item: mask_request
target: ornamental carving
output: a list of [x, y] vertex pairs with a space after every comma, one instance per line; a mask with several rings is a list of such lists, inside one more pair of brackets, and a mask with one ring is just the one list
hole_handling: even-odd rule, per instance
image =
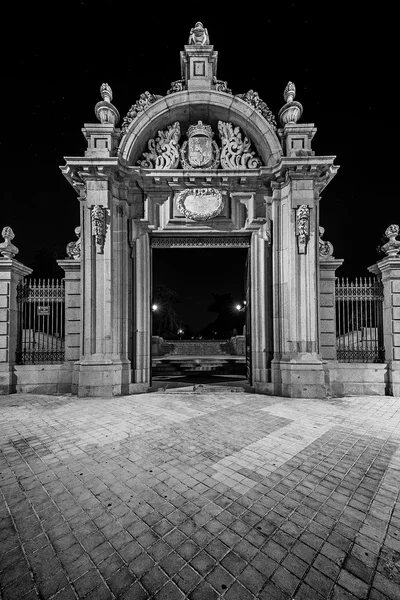
[[305, 254], [306, 252], [307, 243], [309, 236], [310, 210], [307, 205], [304, 204], [297, 208], [296, 213], [296, 232], [298, 243], [298, 250], [299, 254]]
[[183, 91], [185, 84], [185, 79], [180, 79], [170, 83], [171, 86], [169, 90], [167, 91], [167, 95], [178, 92]]
[[136, 164], [147, 169], [171, 169], [182, 168], [186, 170], [199, 169], [255, 169], [261, 166], [261, 160], [252, 149], [250, 140], [243, 135], [239, 127], [235, 127], [232, 123], [219, 121], [218, 126], [219, 137], [215, 135], [210, 126], [199, 121], [189, 127], [187, 133], [188, 140], [179, 145], [181, 131], [179, 121], [162, 131], [158, 131], [157, 137], [148, 141], [148, 151], [144, 152]]
[[190, 30], [190, 35], [188, 41], [189, 45], [208, 45], [210, 44], [208, 32], [201, 22], [196, 22], [195, 27]]
[[69, 243], [66, 248], [66, 252], [68, 257], [75, 260], [79, 260], [81, 257], [81, 236], [80, 238], [81, 231], [81, 227], [79, 226], [75, 228], [75, 234], [77, 238], [77, 240]]
[[141, 94], [138, 100], [132, 105], [127, 114], [124, 118], [122, 123], [121, 130], [124, 135], [130, 124], [136, 117], [153, 103], [162, 98], [162, 96], [153, 94], [147, 91]]
[[212, 81], [212, 82], [215, 86], [215, 90], [221, 92], [223, 92], [228, 94], [232, 94], [232, 91], [229, 87], [228, 89], [228, 85], [227, 81], [219, 80], [214, 75]]
[[179, 210], [186, 218], [198, 221], [207, 220], [211, 219], [219, 215], [222, 211], [224, 207], [224, 203], [222, 195], [219, 190], [212, 188], [194, 188], [196, 189], [185, 190], [179, 193], [177, 197], [176, 203]]
[[320, 226], [319, 229], [319, 255], [321, 260], [325, 260], [331, 258], [329, 257], [333, 257], [333, 245], [328, 241], [323, 240], [322, 238], [324, 234], [325, 230], [324, 228]]
[[261, 164], [260, 159], [255, 156], [255, 152], [251, 150], [251, 145], [249, 139], [245, 136], [243, 137], [239, 127], [234, 127], [232, 123], [219, 121], [218, 128], [221, 140], [221, 165], [223, 169], [257, 169]]
[[13, 240], [15, 236], [13, 231], [11, 227], [7, 226], [2, 229], [2, 235], [4, 242], [0, 243], [0, 252], [4, 258], [12, 259], [19, 251], [17, 247], [12, 244], [12, 240]]
[[399, 234], [400, 230], [399, 225], [393, 224], [386, 229], [385, 233], [385, 237], [389, 239], [387, 243], [382, 246], [382, 250], [390, 257], [398, 257], [400, 249], [400, 241], [395, 239]]
[[260, 113], [270, 124], [275, 130], [277, 125], [274, 116], [272, 112], [268, 107], [266, 103], [260, 98], [257, 92], [253, 90], [249, 90], [247, 93], [238, 95], [238, 97], [242, 99]]
[[144, 152], [142, 156], [144, 157], [138, 161], [139, 165], [145, 168], [160, 169], [176, 169], [179, 163], [179, 148], [178, 143], [180, 136], [180, 126], [179, 122], [175, 122], [174, 124], [169, 126], [165, 131], [158, 131], [158, 135], [156, 138], [149, 140], [148, 144], [149, 152]]
[[204, 125], [202, 121], [198, 121], [197, 125], [190, 126], [187, 133], [188, 140], [183, 143], [180, 152], [182, 166], [184, 169], [207, 168], [217, 168], [219, 161], [220, 151], [215, 141], [212, 140], [214, 133], [209, 125]]
[[95, 237], [96, 245], [103, 246], [105, 238], [105, 214], [103, 206], [96, 205], [91, 207], [91, 215], [92, 233]]

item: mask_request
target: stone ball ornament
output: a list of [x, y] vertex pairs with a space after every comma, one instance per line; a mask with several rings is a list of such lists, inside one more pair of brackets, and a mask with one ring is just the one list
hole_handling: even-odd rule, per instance
[[209, 220], [220, 215], [224, 207], [224, 200], [220, 191], [213, 188], [197, 188], [180, 191], [176, 199], [176, 204], [179, 211], [188, 219], [199, 221]]

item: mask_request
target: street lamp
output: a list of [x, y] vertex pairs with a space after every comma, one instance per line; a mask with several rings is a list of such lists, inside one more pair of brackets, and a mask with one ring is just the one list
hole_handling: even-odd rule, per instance
[[157, 304], [153, 304], [152, 307], [151, 306], [153, 312], [157, 311], [158, 310], [158, 306]]
[[184, 333], [184, 330], [180, 328], [177, 332], [179, 336], [180, 341], [181, 340]]

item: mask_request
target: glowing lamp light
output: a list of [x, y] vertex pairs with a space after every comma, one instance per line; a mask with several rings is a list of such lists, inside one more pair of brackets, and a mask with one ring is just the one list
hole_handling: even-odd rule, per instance
[[158, 307], [158, 306], [157, 304], [153, 304], [152, 307], [151, 306], [153, 312], [157, 311]]
[[236, 308], [239, 312], [240, 311], [242, 307], [240, 306], [242, 305], [238, 304], [237, 303]]

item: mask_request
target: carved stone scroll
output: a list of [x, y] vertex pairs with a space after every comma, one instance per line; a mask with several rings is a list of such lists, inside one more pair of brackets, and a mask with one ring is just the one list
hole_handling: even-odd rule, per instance
[[333, 257], [333, 245], [328, 241], [323, 240], [322, 238], [325, 232], [324, 228], [320, 226], [319, 229], [319, 236], [320, 234], [319, 243], [319, 255], [321, 260], [325, 260], [330, 258]]
[[171, 86], [169, 90], [167, 91], [167, 95], [178, 92], [183, 91], [186, 81], [185, 79], [182, 79], [171, 82]]
[[105, 237], [105, 214], [103, 206], [96, 205], [91, 207], [91, 213], [92, 233], [95, 237], [96, 243], [97, 245], [102, 247], [104, 245]]
[[223, 169], [257, 169], [261, 164], [260, 160], [251, 149], [251, 145], [250, 141], [246, 136], [242, 137], [241, 131], [239, 127], [234, 127], [232, 123], [219, 121], [218, 126], [221, 142], [221, 165]]
[[215, 86], [216, 91], [223, 92], [228, 94], [232, 94], [232, 91], [229, 87], [228, 89], [228, 85], [227, 81], [219, 80], [214, 75], [212, 81]]
[[308, 240], [309, 237], [310, 211], [309, 207], [304, 204], [297, 208], [296, 213], [296, 232], [298, 243], [298, 250], [299, 254], [305, 254]]
[[144, 168], [159, 169], [176, 169], [179, 163], [179, 148], [178, 144], [180, 136], [180, 126], [179, 122], [176, 122], [172, 125], [168, 126], [166, 130], [162, 131], [158, 131], [158, 135], [156, 138], [149, 140], [148, 144], [149, 152], [144, 152], [141, 159], [137, 163]]

